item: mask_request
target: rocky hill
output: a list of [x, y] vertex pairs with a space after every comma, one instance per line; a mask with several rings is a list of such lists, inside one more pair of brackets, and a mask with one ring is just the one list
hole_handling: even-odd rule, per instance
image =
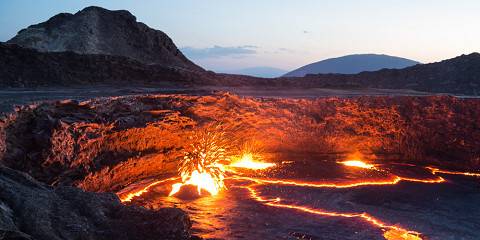
[[42, 52], [32, 49], [24, 48], [14, 44], [0, 44], [0, 88], [9, 88], [14, 87], [19, 88], [79, 86], [107, 85], [112, 86], [146, 86], [150, 85], [161, 86], [181, 86], [189, 84], [193, 81], [201, 82], [200, 77], [205, 74], [208, 75], [208, 72], [199, 72], [175, 68], [157, 64], [145, 64], [127, 57], [95, 54], [79, 54], [72, 52]]
[[331, 58], [303, 66], [284, 75], [284, 77], [302, 77], [308, 74], [326, 74], [330, 73], [349, 74], [354, 74], [366, 71], [375, 71], [383, 69], [399, 69], [419, 64], [418, 62], [408, 59], [393, 56], [374, 54], [356, 54], [335, 58]]
[[168, 87], [191, 86], [247, 86], [257, 88], [332, 88], [343, 89], [362, 88], [407, 89], [427, 92], [478, 95], [480, 91], [480, 53], [474, 53], [435, 63], [417, 65], [401, 69], [384, 69], [376, 71], [353, 74], [308, 74], [304, 77], [286, 77], [270, 79], [228, 74], [221, 74], [205, 71], [191, 62], [182, 55], [169, 37], [162, 32], [148, 27], [142, 23], [138, 23], [133, 15], [126, 11], [111, 11], [96, 7], [89, 7], [75, 14], [59, 14], [44, 22], [20, 31], [18, 35], [6, 43], [0, 43], [0, 88], [23, 87], [27, 88], [45, 86], [51, 87], [80, 85], [85, 86], [105, 85], [112, 86], [164, 86]]
[[180, 52], [173, 42], [166, 34], [161, 31], [150, 28], [143, 23], [136, 21], [136, 17], [126, 10], [112, 11], [98, 7], [88, 7], [74, 14], [64, 13], [56, 15], [45, 22], [29, 26], [29, 27], [20, 31], [15, 37], [7, 42], [12, 43], [44, 52], [58, 52], [71, 51], [82, 54], [97, 54], [123, 56], [131, 58], [146, 64], [157, 64], [165, 66], [198, 71], [204, 70], [190, 61]]

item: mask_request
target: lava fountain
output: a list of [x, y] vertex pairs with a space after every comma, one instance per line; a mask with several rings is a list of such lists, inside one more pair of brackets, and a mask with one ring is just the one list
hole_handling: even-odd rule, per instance
[[220, 130], [218, 125], [215, 127], [208, 127], [202, 130], [195, 132], [192, 138], [194, 141], [185, 152], [183, 159], [180, 161], [179, 170], [182, 182], [173, 184], [169, 196], [172, 196], [179, 192], [183, 186], [188, 185], [196, 186], [199, 197], [202, 193], [203, 189], [211, 195], [216, 195], [221, 189], [225, 188], [224, 180], [225, 176], [225, 168], [223, 163], [228, 161], [227, 160], [226, 152], [229, 147], [229, 143], [226, 138], [226, 133]]

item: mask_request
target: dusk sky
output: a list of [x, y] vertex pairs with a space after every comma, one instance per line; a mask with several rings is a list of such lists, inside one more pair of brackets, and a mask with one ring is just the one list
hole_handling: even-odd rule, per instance
[[32, 24], [44, 21], [56, 14], [62, 12], [74, 13], [87, 6], [94, 5], [114, 10], [119, 9], [126, 9], [136, 16], [138, 20], [153, 28], [161, 30], [168, 34], [187, 56], [200, 65], [211, 70], [222, 71], [259, 66], [267, 66], [290, 70], [309, 63], [332, 57], [358, 53], [377, 53], [404, 57], [425, 63], [437, 61], [468, 53], [480, 51], [480, 33], [477, 28], [480, 21], [480, 0], [405, 0], [401, 1], [387, 0], [304, 0], [299, 1], [279, 0], [254, 0], [232, 1], [222, 0], [130, 1], [124, 0], [96, 1], [0, 0], [0, 41], [6, 41], [15, 35], [17, 31]]

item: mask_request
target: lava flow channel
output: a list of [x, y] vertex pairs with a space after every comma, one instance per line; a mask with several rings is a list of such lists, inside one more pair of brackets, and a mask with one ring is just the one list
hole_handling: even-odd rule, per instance
[[429, 170], [433, 173], [432, 174], [440, 173], [452, 175], [462, 175], [467, 176], [480, 177], [480, 173], [462, 172], [454, 171], [442, 170], [437, 168], [431, 167], [427, 167], [425, 168]]
[[322, 188], [348, 188], [364, 186], [387, 185], [393, 185], [397, 184], [402, 181], [416, 182], [432, 184], [435, 183], [441, 183], [446, 181], [443, 177], [439, 177], [436, 179], [422, 179], [408, 178], [396, 176], [391, 179], [387, 180], [383, 180], [373, 181], [374, 180], [366, 181], [361, 181], [349, 183], [330, 183], [332, 182], [320, 183], [298, 181], [275, 179], [266, 179], [250, 177], [240, 176], [235, 176], [230, 179], [246, 180], [262, 184], [271, 184], [286, 185], [303, 187]]
[[282, 208], [292, 209], [312, 214], [324, 216], [334, 217], [355, 218], [359, 218], [383, 230], [386, 230], [383, 235], [387, 240], [421, 240], [421, 233], [405, 229], [401, 227], [387, 224], [380, 220], [366, 213], [345, 213], [335, 212], [295, 205], [281, 203], [281, 198], [267, 199], [260, 196], [254, 188], [257, 184], [247, 186], [242, 186], [249, 191], [251, 198], [267, 206]]
[[[288, 185], [305, 187], [324, 188], [349, 188], [362, 186], [381, 185], [392, 185], [397, 184], [402, 181], [425, 183], [430, 184], [441, 183], [447, 181], [441, 177], [434, 179], [420, 179], [395, 176], [391, 179], [387, 180], [371, 181], [363, 181], [351, 183], [316, 183], [275, 179], [263, 179], [251, 177], [239, 176], [230, 176], [229, 179], [249, 181], [254, 184], [242, 187], [248, 190], [252, 199], [267, 206], [297, 210], [308, 213], [317, 215], [334, 217], [355, 218], [361, 219], [383, 230], [385, 239], [390, 240], [421, 240], [421, 233], [403, 228], [396, 225], [390, 225], [366, 213], [345, 213], [329, 211], [302, 206], [282, 203], [280, 198], [267, 199], [260, 196], [254, 187], [268, 184], [277, 185]], [[130, 193], [121, 199], [122, 202], [130, 201], [134, 197], [139, 196], [149, 191], [150, 188], [159, 184], [180, 179], [177, 177], [167, 179], [154, 182], [148, 185], [141, 190]], [[480, 177], [480, 173], [458, 172], [443, 170], [431, 167], [425, 167], [433, 174], [440, 173]], [[371, 165], [358, 161], [339, 162], [349, 167], [355, 167], [371, 169], [377, 169]], [[250, 166], [249, 161], [245, 161], [249, 164], [242, 164], [235, 167], [246, 168], [251, 168], [255, 170], [264, 169], [258, 165]], [[273, 165], [265, 166], [272, 167]]]
[[121, 202], [130, 202], [134, 197], [138, 197], [149, 191], [150, 189], [151, 188], [157, 185], [168, 182], [177, 180], [181, 177], [173, 177], [165, 179], [156, 181], [152, 183], [151, 183], [139, 190], [134, 191], [129, 193], [124, 196], [121, 196], [125, 194], [119, 193], [118, 194]]

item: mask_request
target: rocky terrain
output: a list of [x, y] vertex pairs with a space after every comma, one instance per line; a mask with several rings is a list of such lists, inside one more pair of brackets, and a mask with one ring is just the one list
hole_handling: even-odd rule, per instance
[[74, 14], [62, 13], [54, 16], [45, 22], [33, 25], [20, 31], [15, 37], [7, 42], [17, 44], [24, 47], [36, 49], [43, 52], [60, 52], [71, 51], [81, 54], [96, 54], [122, 56], [130, 58], [146, 64], [155, 64], [167, 67], [196, 71], [204, 70], [190, 61], [181, 53], [170, 38], [164, 33], [158, 30], [153, 29], [142, 23], [136, 21], [136, 17], [126, 10], [112, 11], [98, 7], [88, 7]]
[[101, 85], [120, 86], [129, 85], [130, 87], [139, 86], [147, 86], [151, 85], [158, 86], [177, 87], [186, 85], [201, 81], [202, 75], [189, 71], [164, 66], [155, 64], [145, 64], [135, 60], [126, 57], [94, 54], [79, 54], [72, 52], [50, 52], [46, 53], [31, 49], [21, 47], [17, 45], [0, 43], [0, 88], [30, 88], [46, 86], [60, 87], [65, 86], [90, 86]]
[[189, 220], [179, 209], [162, 209], [155, 211], [123, 206], [113, 194], [91, 192], [116, 192], [133, 183], [153, 178], [166, 178], [176, 174], [178, 160], [182, 158], [184, 149], [191, 141], [191, 132], [219, 123], [237, 145], [253, 144], [267, 153], [283, 158], [298, 154], [324, 154], [345, 155], [357, 151], [374, 158], [378, 156], [393, 158], [405, 163], [413, 163], [420, 166], [438, 166], [449, 169], [475, 171], [480, 171], [480, 128], [479, 123], [480, 103], [475, 99], [463, 99], [445, 96], [415, 97], [371, 97], [294, 99], [241, 97], [226, 93], [196, 95], [176, 94], [114, 97], [80, 101], [67, 100], [41, 103], [17, 108], [15, 112], [4, 116], [0, 125], [0, 161], [3, 166], [0, 170], [0, 230], [4, 236], [26, 239], [61, 239], [65, 238], [126, 239], [182, 239], [189, 239]]
[[277, 78], [269, 79], [252, 77], [240, 75], [220, 74], [204, 71], [189, 71], [157, 65], [145, 64], [129, 58], [119, 56], [78, 54], [72, 52], [44, 53], [10, 44], [0, 44], [0, 75], [0, 88], [32, 88], [44, 86], [54, 87], [65, 86], [94, 86], [98, 85], [113, 86], [162, 86], [171, 88], [208, 86], [217, 87], [254, 87], [258, 89], [279, 88], [289, 89], [293, 88], [300, 89], [320, 88], [349, 89], [375, 88], [384, 89], [410, 89], [424, 92], [462, 94], [477, 96], [480, 90], [480, 54], [475, 53], [431, 64], [421, 64], [403, 69], [386, 69], [374, 72], [365, 72], [357, 74], [330, 74], [308, 75], [302, 78]]
[[136, 22], [135, 17], [126, 11], [112, 11], [96, 7], [89, 7], [75, 14], [60, 14], [43, 23], [33, 25], [23, 30], [7, 43], [0, 43], [0, 88], [25, 88], [71, 86], [94, 86], [103, 85], [115, 87], [122, 86], [160, 86], [174, 88], [187, 86], [192, 87], [212, 86], [217, 87], [235, 86], [263, 88], [303, 89], [318, 88], [349, 89], [375, 88], [388, 89], [407, 89], [426, 92], [472, 95], [477, 96], [480, 90], [480, 54], [474, 53], [432, 64], [420, 64], [402, 69], [385, 69], [377, 71], [354, 74], [326, 74], [308, 75], [304, 77], [287, 77], [270, 79], [230, 74], [221, 74], [205, 71], [188, 60], [179, 51], [170, 38], [160, 31], [149, 28], [145, 24]]
[[111, 193], [89, 193], [73, 187], [60, 187], [54, 188], [37, 181], [28, 175], [5, 167], [0, 167], [0, 239], [50, 240], [57, 239], [157, 239], [190, 239], [190, 232], [191, 223], [188, 217], [183, 211], [173, 208], [164, 208], [156, 211], [148, 210], [138, 207], [122, 205], [116, 195]]
[[[114, 193], [133, 183], [154, 178], [165, 178], [176, 174], [178, 161], [183, 157], [185, 147], [191, 143], [193, 131], [207, 128], [213, 124], [220, 126], [238, 147], [252, 144], [266, 153], [283, 157], [298, 154], [344, 155], [359, 152], [374, 158], [387, 156], [404, 163], [413, 163], [420, 166], [439, 166], [455, 170], [480, 171], [480, 102], [476, 99], [445, 96], [401, 96], [355, 97], [362, 94], [318, 98], [315, 88], [350, 89], [412, 89], [417, 91], [477, 95], [480, 90], [480, 54], [474, 53], [437, 63], [417, 65], [403, 69], [350, 74], [324, 74], [268, 79], [240, 75], [218, 74], [204, 70], [185, 58], [166, 34], [140, 23], [128, 11], [112, 11], [96, 7], [89, 7], [75, 14], [58, 14], [47, 21], [26, 28], [7, 43], [0, 43], [0, 88], [9, 95], [1, 100], [21, 99], [17, 91], [46, 87], [56, 89], [86, 86], [85, 94], [74, 97], [72, 91], [50, 93], [47, 89], [43, 93], [48, 101], [16, 107], [13, 112], [4, 112], [0, 119], [0, 239], [191, 239], [189, 217], [179, 209], [161, 209], [154, 210], [122, 205]], [[274, 96], [278, 98], [245, 97], [210, 90], [246, 87], [260, 91], [258, 96]], [[314, 97], [284, 98], [274, 95], [285, 91], [302, 96], [308, 89]], [[156, 90], [149, 95], [144, 90], [149, 87]], [[153, 94], [160, 92], [171, 93], [177, 91], [184, 94]], [[425, 95], [411, 90], [407, 95]], [[76, 98], [70, 101], [52, 99]]]
[[232, 133], [236, 140], [248, 139], [257, 141], [265, 151], [283, 154], [312, 152], [326, 154], [338, 154], [359, 151], [369, 154], [388, 154], [400, 159], [422, 165], [439, 165], [457, 169], [478, 169], [480, 165], [480, 135], [478, 123], [480, 104], [474, 99], [460, 99], [452, 97], [370, 97], [348, 98], [291, 99], [242, 98], [234, 95], [219, 94], [201, 96], [163, 95], [119, 97], [80, 102], [72, 101], [60, 101], [21, 108], [4, 119], [1, 127], [2, 143], [2, 163], [6, 166], [31, 174], [35, 178], [48, 184], [62, 186], [77, 186], [90, 191], [116, 191], [133, 182], [154, 176], [164, 176], [175, 173], [177, 160], [182, 156], [182, 149], [190, 143], [189, 136], [192, 130], [203, 127], [210, 123], [221, 122], [226, 129], [236, 129]]

